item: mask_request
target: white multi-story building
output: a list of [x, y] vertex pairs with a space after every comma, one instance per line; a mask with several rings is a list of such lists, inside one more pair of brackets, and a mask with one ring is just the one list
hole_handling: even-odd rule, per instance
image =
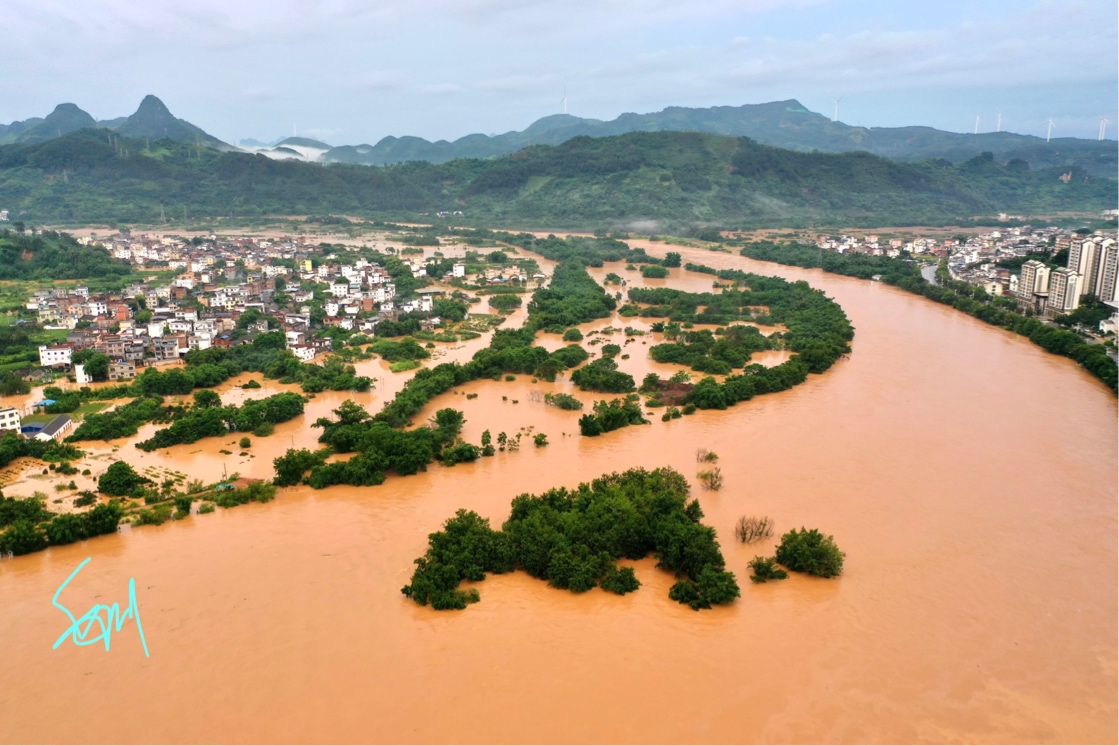
[[71, 365], [72, 349], [67, 346], [47, 347], [49, 346], [39, 346], [40, 366]]
[[1050, 272], [1049, 268], [1041, 262], [1034, 260], [1029, 260], [1023, 264], [1021, 272], [1018, 293], [1020, 297], [1032, 300], [1033, 295], [1047, 292]]
[[1104, 239], [1093, 238], [1089, 239], [1076, 239], [1070, 242], [1068, 268], [1082, 276], [1080, 295], [1095, 297], [1104, 302], [1114, 302], [1116, 298], [1117, 283], [1116, 276], [1118, 260], [1116, 240], [1109, 238]]
[[314, 346], [302, 345], [295, 345], [290, 348], [294, 355], [300, 360], [304, 362], [309, 362], [314, 359], [316, 352]]
[[1095, 285], [1096, 296], [1105, 303], [1115, 303], [1119, 298], [1119, 279], [1117, 279], [1117, 271], [1119, 271], [1119, 247], [1115, 240], [1109, 238], [1102, 241], [1099, 247], [1098, 267]]
[[1046, 306], [1049, 311], [1054, 314], [1066, 314], [1074, 311], [1078, 307], [1080, 298], [1079, 287], [1081, 279], [1080, 275], [1068, 268], [1058, 268], [1051, 273], [1048, 289], [1049, 293]]
[[0, 431], [12, 431], [19, 433], [21, 429], [21, 416], [19, 410], [10, 406], [0, 408]]
[[1081, 276], [1085, 280], [1081, 283], [1080, 294], [1084, 296], [1094, 294], [1094, 288], [1097, 272], [1098, 259], [1096, 243], [1090, 240], [1076, 239], [1070, 243], [1068, 263], [1067, 267]]

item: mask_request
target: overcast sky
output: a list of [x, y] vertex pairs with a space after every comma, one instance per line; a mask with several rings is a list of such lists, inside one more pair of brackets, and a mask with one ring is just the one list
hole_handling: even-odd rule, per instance
[[1042, 135], [1051, 116], [1054, 136], [1097, 137], [1101, 116], [1109, 117], [1109, 139], [1119, 130], [1119, 11], [1115, 0], [1022, 1], [1002, 0], [525, 0], [147, 0], [4, 0], [0, 5], [0, 122], [45, 115], [59, 102], [73, 102], [99, 119], [128, 115], [148, 92], [159, 96], [174, 113], [228, 142], [249, 137], [268, 140], [297, 131], [336, 144], [372, 143], [387, 135], [413, 135], [435, 139], [522, 129], [541, 116], [561, 112], [565, 86], [570, 114], [605, 119], [674, 106], [738, 105], [794, 98], [829, 117], [841, 96], [840, 120], [862, 126], [928, 125], [952, 131], [972, 131], [978, 114], [980, 131], [993, 131], [1001, 108], [1003, 130]]

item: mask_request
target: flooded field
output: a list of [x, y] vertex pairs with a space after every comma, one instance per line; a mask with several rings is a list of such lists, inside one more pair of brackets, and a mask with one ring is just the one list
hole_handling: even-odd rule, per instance
[[[857, 329], [852, 355], [790, 391], [679, 419], [581, 438], [575, 414], [543, 405], [546, 391], [572, 392], [587, 403], [603, 396], [574, 391], [569, 381], [475, 381], [434, 400], [416, 422], [449, 405], [466, 412], [465, 438], [476, 443], [482, 432], [545, 432], [551, 445], [444, 468], [370, 488], [290, 489], [267, 505], [252, 504], [0, 562], [0, 741], [9, 742], [1111, 742], [1117, 741], [1117, 602], [1116, 399], [1073, 363], [960, 313], [884, 285], [659, 243], [632, 242], [655, 254], [678, 249], [687, 261], [806, 280], [839, 301]], [[669, 465], [688, 476], [744, 594], [733, 606], [696, 613], [666, 597], [673, 580], [647, 559], [634, 565], [643, 588], [621, 599], [598, 589], [578, 596], [517, 573], [478, 583], [482, 601], [463, 612], [434, 612], [400, 595], [430, 533], [462, 506], [502, 523], [514, 495], [587, 480], [606, 472]], [[90, 445], [94, 475], [115, 458], [212, 482], [227, 473], [270, 478], [273, 458], [292, 446], [314, 448], [319, 431], [309, 425], [349, 397], [375, 411], [408, 380], [377, 359], [357, 366], [379, 382], [369, 394], [318, 393], [299, 418], [254, 441], [243, 457], [231, 436], [145, 453], [129, 441]], [[749, 583], [746, 562], [771, 551], [776, 539], [749, 547], [735, 543], [731, 528], [742, 514], [770, 515], [781, 532], [804, 525], [832, 534], [847, 556], [844, 575], [831, 582], [801, 577], [759, 587]], [[130, 623], [104, 647], [51, 646], [68, 625], [50, 596], [85, 557], [93, 558], [67, 592], [78, 615], [96, 603], [124, 603], [133, 577], [150, 658]], [[675, 370], [647, 360], [647, 336], [608, 335], [630, 357], [618, 363], [635, 377]], [[228, 404], [291, 389], [248, 374], [217, 389]], [[721, 492], [703, 492], [694, 478], [699, 447], [717, 451], [726, 481]], [[714, 278], [674, 268], [667, 281], [647, 281], [616, 266], [603, 268], [636, 283], [706, 291]], [[442, 348], [435, 361], [467, 360], [486, 337]], [[607, 327], [647, 329], [649, 320], [617, 317], [581, 327], [584, 334]], [[4, 490], [11, 496], [51, 487], [28, 472]], [[546, 347], [561, 345], [557, 335], [542, 335]], [[776, 365], [783, 352], [755, 356]], [[239, 389], [252, 376], [264, 387]]]

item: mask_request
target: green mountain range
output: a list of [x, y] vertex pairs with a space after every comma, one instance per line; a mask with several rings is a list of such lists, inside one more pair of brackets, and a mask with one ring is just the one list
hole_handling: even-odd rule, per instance
[[988, 151], [1004, 162], [1017, 158], [1025, 160], [1035, 168], [1075, 166], [1097, 176], [1114, 177], [1119, 174], [1116, 141], [1095, 141], [1073, 138], [1058, 138], [1048, 143], [1042, 138], [1005, 132], [974, 135], [946, 132], [927, 127], [871, 128], [850, 126], [810, 111], [795, 99], [764, 104], [702, 108], [670, 107], [660, 112], [645, 114], [626, 113], [609, 122], [557, 114], [540, 119], [523, 131], [491, 136], [473, 134], [454, 141], [431, 142], [417, 137], [386, 137], [374, 145], [338, 146], [321, 157], [320, 161], [381, 165], [420, 160], [438, 164], [459, 158], [487, 158], [508, 155], [536, 144], [557, 145], [578, 136], [605, 137], [633, 132], [686, 131], [749, 137], [760, 143], [798, 151], [843, 152], [863, 151], [905, 162], [943, 157], [956, 164]]
[[[942, 158], [958, 164], [989, 151], [1002, 163], [1020, 158], [1036, 169], [1058, 167], [1082, 169], [1092, 175], [1113, 178], [1119, 175], [1119, 151], [1114, 140], [1097, 141], [1073, 138], [1057, 138], [1048, 143], [1044, 138], [1004, 132], [973, 135], [947, 132], [928, 127], [872, 128], [850, 126], [806, 109], [797, 99], [759, 104], [698, 108], [672, 107], [650, 114], [627, 113], [608, 121], [557, 114], [540, 119], [522, 131], [495, 135], [472, 134], [453, 141], [430, 141], [417, 137], [387, 137], [374, 144], [332, 146], [307, 138], [291, 137], [268, 144], [253, 140], [242, 140], [241, 147], [279, 159], [380, 166], [416, 161], [440, 164], [463, 158], [499, 158], [535, 145], [558, 145], [579, 136], [610, 137], [635, 132], [698, 132], [737, 137], [748, 137], [760, 143], [803, 152], [867, 152], [903, 162]], [[175, 118], [157, 97], [148, 95], [133, 116], [97, 122], [73, 104], [61, 104], [46, 120], [37, 118], [0, 126], [0, 144], [40, 142], [85, 127], [99, 126], [136, 139], [170, 138], [179, 142], [202, 144], [219, 149], [232, 148], [188, 122]]]
[[230, 149], [230, 146], [185, 120], [175, 118], [160, 99], [148, 94], [142, 101], [136, 112], [130, 116], [99, 122], [73, 103], [59, 104], [46, 118], [34, 118], [0, 126], [0, 144], [27, 144], [44, 142], [83, 129], [98, 129], [107, 130], [123, 137], [144, 140], [170, 139], [177, 142], [187, 143], [219, 149]]
[[729, 227], [868, 226], [948, 223], [1005, 212], [1024, 214], [1098, 211], [1115, 206], [1116, 180], [1097, 178], [1080, 168], [1033, 168], [1021, 159], [1003, 163], [989, 152], [955, 165], [945, 160], [899, 163], [866, 153], [806, 153], [766, 146], [748, 138], [681, 132], [640, 132], [603, 138], [577, 137], [556, 146], [531, 146], [511, 156], [492, 159], [462, 159], [441, 164], [415, 162], [384, 167], [315, 164], [195, 147], [168, 139], [145, 143], [123, 139], [112, 144], [96, 130], [81, 130], [38, 144], [0, 146], [0, 208], [27, 222], [156, 222], [162, 213], [174, 217], [343, 214], [395, 220], [457, 210], [456, 222], [492, 225], [579, 228], [646, 226], [661, 232], [674, 225], [717, 225]]

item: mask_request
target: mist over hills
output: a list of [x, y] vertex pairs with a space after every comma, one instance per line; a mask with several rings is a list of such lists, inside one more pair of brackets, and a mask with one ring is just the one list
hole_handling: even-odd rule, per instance
[[[196, 220], [223, 217], [343, 214], [375, 219], [431, 218], [441, 211], [461, 212], [455, 222], [493, 226], [575, 228], [650, 226], [805, 227], [947, 224], [1008, 213], [1094, 212], [1115, 206], [1116, 180], [1095, 177], [1080, 167], [1035, 168], [1020, 158], [1004, 163], [988, 152], [954, 165], [945, 160], [903, 164], [867, 153], [800, 152], [768, 146], [748, 138], [690, 132], [635, 132], [605, 137], [578, 136], [553, 146], [534, 145], [506, 157], [461, 159], [440, 164], [414, 162], [378, 167], [338, 163], [320, 164], [204, 148], [166, 138], [147, 142], [122, 138], [111, 143], [97, 130], [84, 129], [39, 143], [0, 146], [0, 209], [9, 209], [13, 220], [56, 223], [157, 222], [162, 214]], [[276, 146], [296, 152], [302, 143]]]

